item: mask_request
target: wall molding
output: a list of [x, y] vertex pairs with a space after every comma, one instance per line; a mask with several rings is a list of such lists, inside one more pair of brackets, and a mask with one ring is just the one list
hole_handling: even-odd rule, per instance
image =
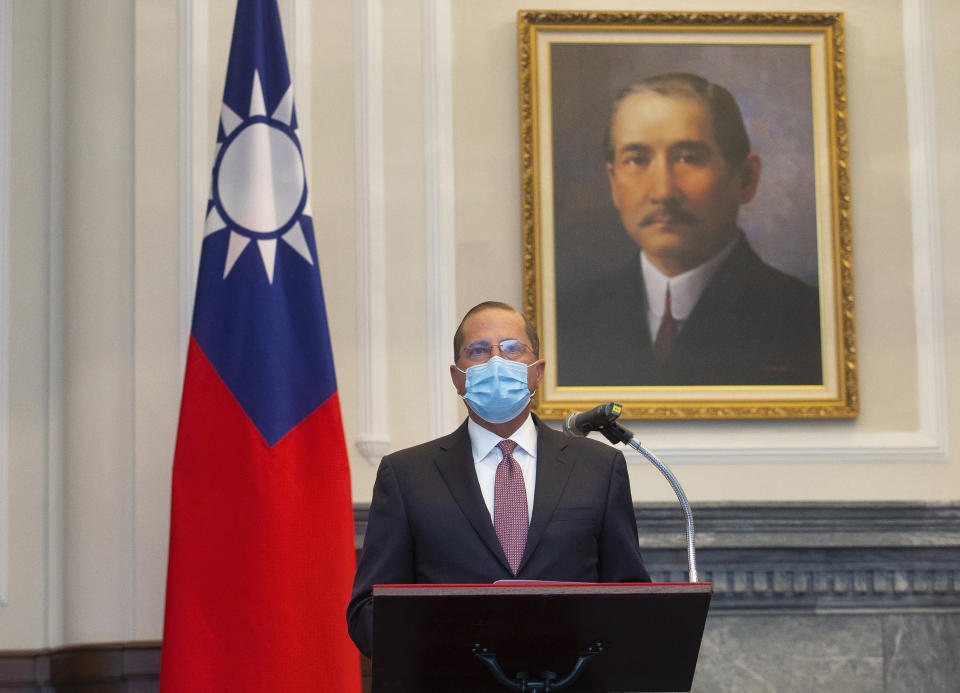
[[932, 28], [929, 0], [903, 0], [903, 18], [906, 100], [910, 154], [911, 205], [913, 237], [913, 267], [915, 302], [915, 328], [917, 335], [918, 404], [920, 411], [920, 428], [930, 439], [939, 442], [944, 459], [948, 454], [948, 407], [942, 285], [942, 266], [940, 248], [940, 203], [938, 191], [938, 179], [935, 84]]
[[[723, 503], [698, 505], [695, 509], [698, 567], [702, 579], [715, 584], [710, 613], [728, 610], [782, 613], [844, 611], [960, 611], [960, 503]], [[687, 582], [687, 571], [683, 517], [675, 503], [635, 505], [641, 548], [648, 571], [655, 582]], [[370, 504], [354, 505], [356, 547], [362, 547]]]
[[[706, 504], [697, 508], [698, 565], [702, 578], [715, 586], [711, 610], [740, 610], [784, 613], [845, 611], [960, 611], [960, 504], [848, 503], [735, 504]], [[638, 529], [647, 566], [654, 581], [686, 581], [686, 556], [681, 550], [682, 522], [672, 504], [637, 507]]]
[[13, 0], [0, 0], [0, 606], [7, 605], [9, 566], [9, 477], [10, 387], [11, 285], [10, 277], [11, 257], [11, 204], [12, 80]]
[[358, 414], [356, 444], [358, 450], [370, 465], [377, 464], [389, 448], [387, 321], [386, 294], [383, 90], [382, 60], [383, 40], [381, 0], [356, 0], [354, 7], [355, 83], [356, 228], [357, 273], [356, 284]]
[[312, 148], [303, 145], [312, 138], [312, 73], [310, 28], [311, 18], [311, 7], [310, 0], [278, 0], [278, 8], [280, 16], [291, 81], [294, 87], [294, 99], [298, 125], [297, 133], [300, 140], [308, 190], [312, 179]]
[[[824, 430], [817, 429], [811, 432], [789, 432], [769, 433], [751, 427], [752, 422], [736, 422], [736, 426], [725, 425], [723, 431], [712, 430], [708, 438], [700, 440], [688, 430], [682, 433], [658, 433], [655, 447], [651, 447], [657, 456], [671, 464], [782, 462], [820, 462], [935, 463], [948, 463], [947, 428], [935, 428], [937, 420], [926, 419], [915, 431], [886, 431], [868, 432]], [[644, 465], [649, 462], [630, 448], [622, 450], [629, 464]], [[637, 439], [643, 441], [642, 430], [636, 429]], [[940, 410], [936, 410], [937, 418], [941, 417]]]
[[51, 6], [50, 33], [49, 143], [48, 182], [49, 189], [47, 279], [49, 302], [47, 321], [47, 428], [46, 487], [47, 511], [45, 516], [46, 560], [44, 599], [46, 637], [45, 642], [52, 645], [63, 643], [65, 588], [65, 492], [66, 459], [65, 438], [65, 337], [64, 333], [65, 269], [65, 181], [67, 53], [68, 36], [67, 7], [62, 2]]

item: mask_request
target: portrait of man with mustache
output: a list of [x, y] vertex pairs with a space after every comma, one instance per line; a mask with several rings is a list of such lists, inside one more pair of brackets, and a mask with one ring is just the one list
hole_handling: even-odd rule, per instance
[[819, 290], [761, 260], [738, 225], [738, 210], [753, 199], [761, 179], [761, 159], [752, 150], [739, 106], [728, 90], [695, 74], [673, 73], [653, 76], [626, 86], [612, 105], [605, 145], [606, 171], [612, 201], [624, 230], [639, 250], [620, 268], [589, 278], [557, 297], [558, 385], [563, 386], [751, 386], [818, 385], [822, 383]]

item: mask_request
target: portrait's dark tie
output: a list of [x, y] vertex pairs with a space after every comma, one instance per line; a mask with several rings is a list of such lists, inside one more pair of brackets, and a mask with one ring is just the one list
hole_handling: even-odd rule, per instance
[[667, 359], [670, 353], [676, 334], [677, 327], [671, 311], [671, 295], [668, 287], [666, 294], [663, 314], [654, 343], [653, 348], [654, 355], [658, 360], [663, 361]]
[[516, 575], [525, 548], [529, 519], [527, 499], [522, 471], [512, 453], [517, 443], [510, 440], [502, 440], [496, 445], [503, 452], [503, 457], [497, 468], [495, 479], [494, 502], [494, 527], [513, 574]]

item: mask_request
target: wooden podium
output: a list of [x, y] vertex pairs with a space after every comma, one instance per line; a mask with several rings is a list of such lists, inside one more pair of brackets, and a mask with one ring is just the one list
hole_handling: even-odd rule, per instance
[[712, 591], [711, 583], [646, 584], [634, 583], [581, 584], [508, 582], [489, 585], [382, 585], [374, 586], [373, 693], [472, 693], [502, 691], [690, 691]]

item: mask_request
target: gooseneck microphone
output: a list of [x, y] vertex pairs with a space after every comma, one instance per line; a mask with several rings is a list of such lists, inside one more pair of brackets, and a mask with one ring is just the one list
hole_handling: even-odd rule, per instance
[[623, 407], [617, 402], [609, 402], [598, 406], [586, 412], [572, 412], [565, 420], [563, 426], [563, 433], [570, 437], [581, 438], [586, 436], [589, 432], [601, 430], [615, 421], [619, 416]]
[[686, 497], [677, 479], [666, 465], [634, 439], [632, 432], [615, 421], [622, 412], [622, 406], [614, 401], [598, 406], [586, 412], [572, 412], [563, 422], [563, 433], [570, 438], [583, 438], [591, 431], [598, 431], [613, 444], [622, 443], [632, 447], [656, 467], [671, 485], [681, 505], [685, 519], [685, 533], [687, 548], [689, 582], [699, 582], [695, 551], [695, 531], [692, 513]]

